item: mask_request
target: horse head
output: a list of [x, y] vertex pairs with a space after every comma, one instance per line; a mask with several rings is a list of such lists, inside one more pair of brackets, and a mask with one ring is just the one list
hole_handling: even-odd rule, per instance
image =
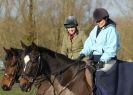
[[11, 48], [9, 49], [3, 48], [5, 52], [5, 59], [3, 63], [4, 63], [5, 69], [4, 74], [2, 78], [1, 84], [1, 88], [6, 91], [11, 90], [12, 87], [15, 82], [18, 82], [18, 79], [20, 75], [21, 69], [20, 70], [21, 64], [20, 65], [21, 61], [20, 63], [21, 55], [22, 50], [21, 49]]
[[24, 66], [20, 80], [20, 86], [21, 90], [26, 92], [31, 90], [32, 85], [37, 78], [38, 78], [39, 74], [42, 70], [42, 66], [41, 62], [40, 51], [39, 53], [38, 48], [36, 44], [34, 43], [32, 43], [32, 44], [28, 46], [26, 45], [22, 42], [21, 43], [21, 44], [24, 49], [23, 56], [24, 54], [23, 59], [23, 66], [24, 64], [23, 68]]

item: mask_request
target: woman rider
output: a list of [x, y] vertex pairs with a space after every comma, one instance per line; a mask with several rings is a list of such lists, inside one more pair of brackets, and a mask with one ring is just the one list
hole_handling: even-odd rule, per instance
[[96, 25], [90, 33], [90, 34], [86, 41], [85, 42], [83, 49], [80, 51], [80, 55], [78, 59], [79, 60], [80, 60], [86, 56], [92, 54], [93, 56], [92, 60], [94, 61], [92, 62], [97, 64], [97, 69], [101, 70], [106, 72], [107, 71], [116, 63], [116, 56], [118, 51], [120, 47], [119, 36], [118, 32], [116, 30], [116, 23], [109, 18], [109, 15], [106, 9], [102, 8], [98, 8], [94, 10], [93, 17], [96, 23]]
[[84, 31], [79, 31], [77, 27], [78, 25], [77, 19], [73, 16], [68, 16], [67, 18], [66, 16], [64, 23], [64, 27], [66, 28], [66, 32], [64, 36], [61, 50], [61, 53], [72, 59], [76, 59], [78, 56], [80, 52], [83, 47], [83, 45], [87, 37]]

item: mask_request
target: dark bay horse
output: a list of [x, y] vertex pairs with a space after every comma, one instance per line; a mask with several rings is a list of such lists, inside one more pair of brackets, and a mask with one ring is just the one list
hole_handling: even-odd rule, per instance
[[[24, 49], [24, 55], [25, 55], [23, 59], [24, 63], [24, 68], [22, 73], [22, 77], [20, 79], [20, 87], [22, 90], [23, 91], [30, 91], [30, 89], [32, 86], [36, 81], [39, 76], [43, 76], [43, 81], [46, 81], [46, 85], [45, 86], [43, 85], [46, 91], [51, 85], [53, 87], [54, 91], [54, 95], [92, 95], [92, 90], [90, 84], [89, 85], [86, 79], [85, 74], [86, 65], [85, 62], [81, 62], [83, 61], [78, 62], [74, 60], [72, 60], [61, 54], [53, 51], [46, 48], [40, 47], [35, 44], [36, 43], [32, 43], [30, 46], [26, 46], [24, 43], [22, 46]], [[67, 92], [65, 91], [69, 91], [69, 93]], [[59, 83], [59, 85], [56, 84]], [[51, 95], [50, 93], [49, 95]]]
[[[4, 65], [5, 69], [4, 67], [4, 72], [3, 76], [1, 80], [1, 88], [5, 91], [9, 91], [13, 88], [12, 87], [14, 84], [19, 82], [19, 78], [23, 69], [23, 65], [21, 59], [23, 56], [22, 52], [24, 51], [22, 49], [12, 48], [9, 49], [3, 48], [5, 52], [4, 62], [3, 60]], [[44, 84], [46, 84], [46, 82], [43, 82], [41, 78], [37, 84], [36, 82], [37, 87], [39, 85], [40, 90], [36, 93], [42, 93], [43, 91], [42, 87], [43, 89], [44, 87], [42, 86], [48, 86]], [[47, 93], [49, 93], [48, 90]]]
[[22, 65], [20, 61], [21, 61], [21, 57], [22, 49], [12, 48], [8, 49], [4, 48], [5, 54], [5, 59], [3, 63], [4, 63], [5, 69], [4, 74], [1, 81], [1, 88], [6, 91], [11, 90], [12, 87], [15, 82], [18, 82], [19, 77], [21, 73], [21, 71]]

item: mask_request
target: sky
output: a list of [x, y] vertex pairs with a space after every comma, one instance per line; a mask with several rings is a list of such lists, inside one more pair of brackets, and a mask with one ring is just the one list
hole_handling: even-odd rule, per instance
[[[96, 7], [102, 7], [108, 10], [109, 14], [111, 15], [109, 16], [125, 16], [129, 15], [130, 11], [131, 13], [133, 8], [132, 6], [133, 4], [129, 3], [128, 0], [91, 0], [91, 9], [92, 7], [91, 11], [95, 11], [94, 10]], [[97, 4], [97, 2], [100, 2], [101, 5], [99, 6]]]
[[[84, 6], [87, 10], [88, 7], [92, 9], [90, 11], [92, 12], [86, 12], [86, 16], [89, 17], [87, 16], [92, 16], [92, 14], [95, 8], [97, 7], [102, 7], [107, 9], [110, 15], [111, 16], [115, 17], [116, 16], [126, 16], [130, 14], [128, 13], [132, 13], [133, 14], [132, 12], [133, 8], [132, 6], [133, 4], [128, 2], [128, 0], [88, 0], [88, 4], [85, 4]], [[11, 12], [12, 17], [13, 16], [16, 16], [17, 9], [14, 7]], [[5, 10], [3, 7], [2, 10], [0, 14], [1, 15], [5, 16], [4, 15]], [[83, 1], [81, 0], [75, 0], [75, 2], [77, 2], [81, 3]], [[101, 5], [99, 6], [98, 5], [97, 1], [98, 3], [99, 1]], [[39, 0], [41, 2], [44, 0]], [[48, 3], [47, 5], [49, 5]]]

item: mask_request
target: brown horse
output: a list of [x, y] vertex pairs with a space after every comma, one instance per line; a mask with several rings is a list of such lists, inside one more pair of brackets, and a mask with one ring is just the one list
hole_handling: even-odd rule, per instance
[[9, 49], [4, 48], [5, 54], [6, 52], [4, 63], [5, 69], [4, 74], [1, 81], [1, 88], [6, 91], [11, 90], [12, 87], [15, 82], [18, 82], [18, 79], [21, 73], [21, 71], [22, 65], [20, 61], [21, 61], [21, 57], [22, 49], [11, 48]]
[[[46, 91], [50, 86], [50, 85], [53, 87], [54, 91], [54, 95], [56, 94], [59, 95], [92, 95], [92, 91], [91, 87], [88, 83], [85, 76], [85, 72], [86, 66], [85, 62], [79, 61], [81, 62], [78, 62], [74, 60], [72, 60], [61, 54], [45, 48], [37, 46], [34, 42], [30, 46], [26, 46], [24, 43], [22, 46], [24, 49], [24, 55], [25, 55], [23, 59], [24, 63], [24, 68], [22, 73], [22, 77], [20, 79], [20, 87], [22, 90], [23, 91], [30, 91], [30, 89], [32, 86], [37, 80], [39, 76], [41, 76], [43, 77], [43, 81], [46, 81], [46, 86], [42, 86], [45, 88]], [[68, 92], [69, 90], [69, 94]], [[51, 95], [50, 93], [49, 95]]]
[[[1, 84], [1, 88], [5, 91], [7, 91], [11, 90], [13, 85], [14, 85], [15, 82], [19, 82], [19, 78], [21, 74], [23, 67], [23, 65], [21, 61], [21, 57], [23, 56], [22, 54], [23, 50], [22, 49], [12, 48], [8, 49], [4, 48], [5, 53], [5, 57], [4, 64], [5, 68], [4, 73], [2, 79], [0, 83]], [[43, 93], [44, 89], [44, 87], [42, 86], [48, 87], [46, 86], [50, 84], [48, 83], [47, 85], [47, 82], [43, 82], [41, 78], [40, 80], [40, 76], [38, 79], [38, 83], [35, 83], [36, 87], [39, 87], [39, 89], [37, 93]], [[48, 89], [47, 93], [51, 92], [49, 90]]]

